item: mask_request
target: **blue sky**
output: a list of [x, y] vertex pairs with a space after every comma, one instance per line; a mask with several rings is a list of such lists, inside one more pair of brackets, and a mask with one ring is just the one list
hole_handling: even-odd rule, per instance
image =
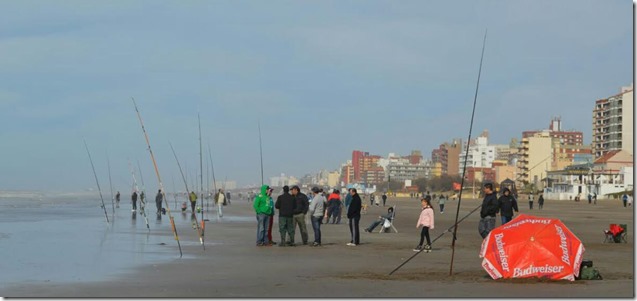
[[507, 143], [525, 130], [547, 128], [551, 116], [560, 115], [565, 128], [584, 131], [585, 142], [590, 144], [593, 101], [615, 94], [632, 80], [632, 3], [627, 1], [107, 1], [3, 1], [0, 5], [0, 173], [0, 189], [79, 190], [96, 187], [82, 140], [87, 139], [103, 188], [108, 186], [106, 155], [110, 157], [115, 189], [128, 192], [130, 181], [127, 159], [140, 161], [147, 187], [156, 187], [152, 166], [131, 100], [134, 96], [139, 106], [167, 189], [172, 187], [172, 176], [181, 190], [177, 167], [168, 143], [172, 143], [191, 176], [199, 165], [197, 114], [201, 114], [204, 145], [211, 144], [217, 178], [235, 179], [242, 185], [260, 182], [257, 121], [262, 123], [265, 178], [284, 172], [298, 176], [323, 168], [332, 169], [351, 157], [351, 150], [359, 149], [382, 155], [392, 152], [406, 154], [417, 148], [429, 157], [432, 149], [456, 136], [466, 140], [484, 31], [489, 28], [473, 136], [488, 128], [494, 143]]

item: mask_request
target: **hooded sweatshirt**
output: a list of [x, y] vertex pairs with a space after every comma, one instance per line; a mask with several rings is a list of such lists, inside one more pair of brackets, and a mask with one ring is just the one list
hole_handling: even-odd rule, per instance
[[308, 213], [310, 213], [310, 216], [317, 217], [322, 217], [325, 213], [325, 197], [320, 194], [317, 194], [313, 199], [312, 203], [309, 206]]
[[309, 201], [307, 195], [304, 194], [299, 191], [296, 195], [295, 198], [295, 208], [293, 212], [295, 215], [298, 214], [305, 214], [308, 212], [309, 206]]
[[268, 186], [264, 184], [261, 188], [261, 193], [255, 197], [255, 199], [253, 203], [253, 207], [255, 210], [256, 214], [260, 214], [271, 215], [273, 211], [273, 209], [271, 203], [270, 198], [267, 194], [267, 190]]
[[417, 223], [417, 227], [427, 227], [430, 229], [434, 229], [434, 215], [433, 208], [429, 206], [423, 208], [419, 217], [419, 219]]
[[504, 187], [502, 196], [498, 199], [498, 201], [500, 212], [501, 215], [507, 217], [512, 217], [513, 215], [513, 211], [518, 212], [518, 209], [517, 202], [511, 195], [507, 196], [504, 193], [508, 191], [509, 192], [511, 191], [507, 188], [505, 188]]
[[296, 206], [295, 197], [288, 193], [289, 192], [284, 192], [282, 195], [278, 196], [275, 206], [279, 211], [279, 217], [292, 217]]

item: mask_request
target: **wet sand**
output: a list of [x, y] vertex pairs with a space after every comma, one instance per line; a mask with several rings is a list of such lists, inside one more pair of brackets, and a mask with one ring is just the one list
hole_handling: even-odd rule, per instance
[[[206, 251], [198, 242], [196, 231], [188, 228], [179, 228], [183, 251], [189, 258], [180, 260], [174, 239], [166, 239], [167, 247], [175, 251], [175, 259], [168, 262], [131, 269], [105, 281], [75, 284], [25, 283], [12, 286], [0, 293], [6, 297], [198, 297], [203, 298], [226, 297], [619, 297], [634, 298], [634, 235], [633, 208], [622, 208], [620, 200], [599, 200], [597, 205], [590, 205], [586, 202], [560, 201], [546, 200], [544, 210], [529, 210], [527, 202], [520, 202], [521, 213], [560, 218], [583, 242], [586, 248], [584, 259], [591, 260], [605, 279], [597, 281], [553, 282], [533, 279], [493, 281], [480, 266], [481, 260], [478, 256], [481, 240], [477, 232], [478, 212], [472, 215], [459, 226], [453, 273], [449, 276], [451, 253], [451, 234], [446, 234], [434, 244], [432, 253], [422, 253], [393, 275], [387, 274], [413, 254], [412, 250], [418, 242], [420, 232], [414, 227], [420, 211], [418, 200], [405, 198], [389, 198], [387, 205], [398, 205], [395, 225], [399, 233], [361, 233], [361, 245], [354, 247], [345, 246], [350, 241], [346, 217], [339, 225], [322, 224], [323, 247], [255, 247], [256, 225], [250, 202], [235, 200], [231, 206], [224, 207], [225, 218], [219, 223], [215, 214], [210, 214], [210, 221], [206, 225]], [[629, 238], [627, 244], [603, 244], [603, 231], [611, 223], [628, 223]], [[436, 208], [436, 227], [432, 232], [432, 240], [453, 224], [457, 202], [448, 201], [443, 215]], [[361, 220], [361, 231], [387, 209], [382, 207], [371, 206]], [[460, 218], [480, 204], [478, 200], [464, 200], [460, 212]], [[167, 238], [173, 237], [169, 227], [155, 230]], [[280, 240], [275, 217], [274, 241]], [[313, 233], [308, 222], [309, 238], [313, 241]], [[296, 242], [302, 241], [297, 229]]]

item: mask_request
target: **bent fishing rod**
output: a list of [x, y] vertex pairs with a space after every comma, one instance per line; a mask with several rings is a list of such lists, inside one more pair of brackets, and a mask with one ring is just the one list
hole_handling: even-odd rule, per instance
[[[129, 169], [130, 169], [133, 180], [134, 186], [134, 190], [137, 192], [139, 192], [139, 188], [136, 179], [134, 169], [129, 159], [128, 161]], [[142, 209], [141, 212], [145, 220], [145, 221], [148, 231], [150, 231], [150, 229], [147, 216], [145, 212], [146, 211]]]
[[109, 223], [109, 220], [105, 206], [101, 190], [98, 179], [90, 152], [87, 145], [86, 141], [84, 139], [84, 144], [90, 161], [95, 178], [97, 185], [102, 205], [101, 207], [103, 208], [107, 223]]
[[[202, 148], [201, 127], [200, 114], [198, 113], [199, 136], [200, 156], [200, 188], [201, 216], [201, 230], [200, 237], [202, 245], [203, 245], [204, 236], [205, 228], [204, 210], [205, 206], [204, 204], [203, 181], [203, 153]], [[205, 251], [205, 247], [204, 245], [204, 249]]]
[[[213, 187], [216, 195], [217, 192], [218, 193], [217, 187], [216, 185], [216, 181], [214, 167], [214, 163], [212, 159], [210, 144], [208, 142], [209, 154], [211, 164], [211, 168], [213, 180]], [[213, 201], [215, 201], [214, 198], [214, 193], [213, 196]]]
[[[438, 236], [432, 240], [432, 246], [434, 242], [435, 242], [447, 233], [453, 233], [452, 231], [456, 226], [467, 218], [480, 208], [482, 207], [482, 204], [481, 204], [475, 208], [457, 222], [448, 228], [444, 231]], [[412, 259], [421, 253], [425, 249], [422, 249], [417, 252], [389, 273], [389, 275], [391, 275], [398, 270]], [[456, 236], [455, 232], [453, 235]]]
[[461, 189], [460, 189], [458, 202], [456, 214], [456, 220], [452, 242], [452, 254], [451, 258], [449, 275], [451, 276], [453, 271], [453, 266], [455, 253], [455, 249], [456, 237], [458, 225], [458, 217], [461, 203], [465, 177], [469, 148], [469, 144], [471, 140], [472, 129], [477, 101], [480, 79], [484, 55], [485, 45], [486, 47], [487, 30], [485, 28], [485, 34], [483, 40], [483, 44], [479, 69], [475, 92], [473, 106], [472, 114], [471, 118], [469, 131], [465, 156], [465, 160], [463, 168], [463, 174], [461, 180]]
[[[175, 151], [171, 143], [169, 142], [172, 151], [176, 161], [179, 168], [180, 173], [184, 182], [185, 187], [187, 192], [189, 191], [188, 185], [185, 177], [178, 159], [176, 155]], [[196, 214], [193, 210], [192, 215], [195, 219], [196, 230], [197, 230], [200, 242], [204, 249], [205, 251], [205, 247], [203, 237], [203, 233], [200, 228], [198, 222], [196, 215]]]
[[262, 141], [261, 132], [260, 121], [258, 122], [259, 138], [260, 153], [261, 171], [261, 186], [265, 185], [264, 184], [264, 178], [263, 165], [262, 146]]
[[107, 152], [108, 175], [109, 173], [109, 183], [111, 196], [112, 206], [112, 212], [113, 220], [115, 220], [114, 215], [115, 217], [115, 209], [114, 198], [112, 182], [111, 175], [110, 163], [110, 159]]
[[165, 193], [165, 191], [154, 155], [151, 148], [148, 136], [146, 131], [139, 110], [133, 97], [132, 99], [133, 103], [141, 126], [150, 155], [156, 174], [158, 182], [163, 198], [164, 202], [166, 202], [166, 210], [169, 217], [175, 239], [177, 242], [180, 254], [180, 258], [183, 257], [183, 254], [180, 243], [173, 216], [172, 216]]

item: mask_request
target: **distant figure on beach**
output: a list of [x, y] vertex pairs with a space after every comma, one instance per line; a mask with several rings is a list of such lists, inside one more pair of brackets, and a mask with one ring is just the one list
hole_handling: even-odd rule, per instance
[[[275, 204], [275, 208], [279, 210], [279, 231], [281, 236], [281, 240], [279, 243], [279, 247], [290, 246], [294, 246], [295, 227], [293, 217], [295, 206], [296, 204], [295, 199], [289, 192], [289, 186], [283, 186], [283, 194], [279, 195]], [[289, 237], [286, 241], [286, 234]]]
[[588, 203], [591, 204], [592, 200], [592, 193], [589, 193], [588, 196]]
[[581, 193], [578, 193], [575, 198], [575, 202], [579, 202], [581, 199]]
[[424, 197], [427, 201], [427, 202], [431, 203], [432, 197], [433, 196], [431, 196], [429, 191], [426, 191], [426, 195]]
[[155, 199], [157, 210], [157, 215], [161, 215], [162, 203], [163, 199], [163, 195], [161, 191], [161, 189], [159, 189]]
[[519, 213], [517, 202], [511, 194], [509, 189], [505, 187], [502, 191], [502, 194], [498, 200], [498, 205], [501, 217], [501, 224], [503, 225], [511, 221], [514, 215], [514, 211]]
[[269, 219], [271, 212], [273, 209], [270, 205], [270, 198], [267, 193], [268, 193], [269, 187], [268, 185], [262, 185], [261, 189], [261, 193], [256, 196], [253, 203], [253, 207], [255, 211], [257, 218], [258, 225], [257, 226], [257, 239], [256, 244], [258, 247], [265, 246], [271, 246], [267, 240], [267, 235], [269, 223]]
[[444, 212], [445, 203], [445, 199], [443, 195], [440, 195], [438, 199], [438, 203], [440, 208], [440, 213], [443, 214]]
[[226, 193], [227, 205], [230, 205], [231, 203], [231, 193], [229, 192]]
[[370, 201], [370, 206], [372, 206], [375, 200], [375, 193], [374, 195], [373, 193], [369, 195]]
[[218, 214], [218, 218], [224, 217], [223, 216], [223, 212], [222, 208], [225, 202], [225, 195], [223, 191], [223, 189], [218, 189], [218, 191], [215, 195], [214, 197], [215, 203], [217, 207]]
[[192, 192], [189, 195], [189, 199], [191, 204], [191, 208], [192, 214], [194, 214], [196, 213], [195, 209], [197, 200], [197, 196], [195, 192], [194, 191], [190, 191]]
[[[431, 243], [429, 231], [430, 229], [434, 230], [434, 213], [433, 208], [430, 203], [425, 197], [421, 201], [422, 210], [418, 219], [416, 227], [417, 229], [422, 227], [420, 237], [420, 241], [418, 245], [412, 251], [419, 252], [423, 250], [426, 252], [431, 252]], [[427, 244], [423, 246], [424, 240], [426, 237]]]
[[313, 187], [312, 192], [314, 196], [312, 203], [309, 205], [308, 212], [310, 215], [312, 225], [314, 233], [314, 242], [312, 246], [316, 247], [321, 245], [321, 231], [320, 227], [322, 223], [325, 213], [325, 206], [326, 202], [325, 198], [320, 191], [318, 187]]
[[628, 196], [626, 193], [622, 195], [622, 199], [623, 205], [626, 209], [627, 206]]
[[133, 193], [131, 197], [132, 203], [132, 212], [135, 212], [137, 208], [136, 203], [137, 205], [137, 200], [138, 196], [136, 191], [133, 191]]
[[630, 195], [629, 194], [627, 202], [629, 207], [632, 206], [633, 201], [633, 197], [634, 196]]
[[309, 201], [307, 195], [300, 192], [299, 186], [294, 185], [291, 190], [292, 194], [295, 198], [295, 203], [296, 205], [294, 211], [293, 219], [296, 227], [298, 225], [302, 240], [303, 245], [307, 245], [308, 241], [308, 234], [307, 230], [305, 217], [308, 211], [309, 207]]
[[121, 192], [117, 191], [116, 196], [116, 208], [119, 208], [120, 198], [120, 193]]
[[478, 229], [480, 234], [483, 239], [489, 234], [489, 232], [495, 228], [495, 219], [496, 215], [499, 210], [497, 198], [493, 192], [493, 184], [489, 183], [485, 183], [483, 189], [485, 195], [483, 201], [480, 215], [481, 219], [480, 220]]
[[143, 190], [140, 195], [138, 196], [140, 196], [140, 200], [142, 204], [141, 203], [142, 207], [142, 211], [143, 209], [143, 208], [145, 200], [145, 194]]
[[269, 207], [271, 208], [270, 211], [268, 219], [268, 227], [267, 236], [268, 242], [266, 242], [270, 245], [274, 245], [277, 243], [273, 241], [272, 236], [272, 232], [274, 216], [274, 202], [272, 197], [273, 189], [274, 188], [268, 187], [269, 188], [265, 191], [268, 197]]
[[382, 197], [383, 207], [384, 207], [386, 206], [387, 194], [385, 193], [383, 193]]
[[595, 191], [593, 194], [593, 201], [594, 205], [596, 205], [597, 199], [597, 194]]
[[185, 213], [187, 209], [187, 202], [184, 201], [182, 204], [181, 209], [183, 214], [184, 213]]
[[339, 190], [334, 190], [332, 194], [329, 195], [327, 203], [328, 208], [327, 213], [327, 218], [326, 223], [330, 223], [330, 219], [332, 219], [332, 224], [340, 224], [341, 216], [341, 208], [342, 204]]
[[543, 208], [544, 201], [543, 194], [539, 194], [538, 201], [538, 206], [539, 210], [542, 210]]
[[359, 221], [360, 223], [362, 205], [362, 201], [360, 197], [357, 193], [356, 189], [352, 188], [350, 193], [352, 196], [352, 200], [350, 205], [348, 209], [347, 216], [349, 220], [349, 225], [351, 237], [351, 241], [346, 245], [351, 246], [356, 246], [360, 244]]
[[385, 220], [389, 220], [391, 222], [392, 217], [394, 209], [392, 208], [394, 207], [389, 207], [386, 215], [379, 216], [379, 219], [371, 223], [368, 227], [363, 230], [366, 232], [372, 232], [378, 225], [382, 224]]
[[529, 193], [528, 197], [529, 207], [531, 211], [533, 208], [534, 196], [532, 191], [531, 193]]

